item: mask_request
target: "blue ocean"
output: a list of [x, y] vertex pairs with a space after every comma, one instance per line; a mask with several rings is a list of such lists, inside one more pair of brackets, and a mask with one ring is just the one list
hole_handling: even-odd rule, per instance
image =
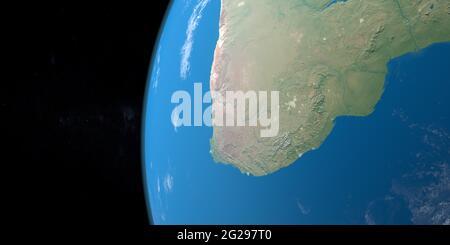
[[[159, 44], [155, 49], [146, 95], [143, 143], [143, 164], [150, 218], [155, 224], [362, 224], [376, 222], [410, 224], [413, 215], [409, 201], [398, 189], [402, 186], [408, 189], [404, 176], [414, 170], [419, 162], [448, 162], [450, 149], [437, 149], [433, 129], [445, 135], [450, 127], [450, 100], [447, 95], [450, 90], [450, 43], [434, 44], [420, 51], [395, 58], [389, 62], [384, 94], [371, 115], [364, 117], [340, 117], [336, 119], [335, 128], [320, 148], [305, 154], [292, 165], [268, 176], [254, 177], [245, 175], [230, 165], [215, 163], [211, 157], [209, 141], [212, 135], [212, 127], [186, 127], [174, 128], [170, 120], [174, 106], [171, 102], [172, 92], [179, 90], [186, 90], [193, 94], [193, 83], [202, 82], [204, 92], [209, 90], [210, 71], [217, 39], [220, 8], [220, 1], [212, 0], [201, 9], [195, 1], [173, 1], [160, 36]], [[180, 71], [182, 47], [186, 44], [187, 25], [192, 22], [193, 11], [200, 16], [192, 34], [192, 50], [189, 57], [189, 70], [185, 79], [180, 77]], [[392, 204], [385, 200], [400, 200], [394, 203], [395, 214], [390, 213]], [[444, 138], [444, 147], [448, 147], [448, 139]], [[443, 154], [428, 154], [438, 150]]]

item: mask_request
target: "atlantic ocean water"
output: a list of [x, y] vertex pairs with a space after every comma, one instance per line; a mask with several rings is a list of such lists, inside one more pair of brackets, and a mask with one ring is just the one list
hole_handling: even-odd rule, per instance
[[[211, 127], [174, 127], [169, 119], [175, 105], [171, 103], [171, 94], [179, 89], [193, 93], [193, 84], [201, 81], [205, 93], [209, 88], [209, 79], [218, 32], [220, 9], [220, 1], [211, 0], [200, 12], [195, 1], [173, 1], [161, 32], [159, 43], [155, 50], [146, 95], [143, 143], [143, 166], [145, 173], [148, 206], [151, 210], [150, 218], [157, 224], [360, 224], [373, 222], [410, 224], [413, 215], [407, 200], [394, 186], [405, 174], [415, 171], [418, 159], [423, 163], [426, 159], [417, 157], [431, 150], [433, 142], [424, 140], [424, 135], [431, 134], [427, 129], [437, 129], [442, 133], [448, 132], [450, 123], [449, 113], [450, 101], [447, 95], [450, 90], [450, 43], [435, 44], [423, 50], [395, 58], [389, 62], [384, 94], [371, 115], [364, 117], [340, 117], [336, 119], [334, 129], [321, 147], [305, 154], [292, 165], [268, 176], [260, 177], [247, 176], [232, 166], [213, 162], [210, 152]], [[189, 36], [192, 48], [189, 58], [189, 71], [186, 78], [180, 77], [180, 67], [183, 53], [182, 48]], [[449, 162], [448, 154], [430, 156], [430, 165], [437, 161]], [[399, 200], [395, 205], [395, 210], [385, 207], [385, 200]], [[193, 20], [198, 20], [193, 32], [186, 31]], [[198, 15], [191, 18], [194, 12]]]

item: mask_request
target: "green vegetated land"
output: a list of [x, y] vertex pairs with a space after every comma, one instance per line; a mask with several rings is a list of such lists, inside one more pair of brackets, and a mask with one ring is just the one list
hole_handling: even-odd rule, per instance
[[280, 91], [279, 133], [276, 137], [266, 138], [260, 137], [261, 127], [226, 127], [214, 126], [211, 142], [211, 151], [215, 161], [234, 165], [243, 172], [258, 176], [265, 175], [291, 164], [304, 153], [319, 147], [332, 130], [335, 118], [342, 115], [361, 116], [370, 115], [383, 92], [388, 60], [410, 52], [417, 51], [433, 43], [450, 41], [450, 0], [377, 0], [373, 1], [351, 0], [330, 4], [330, 0], [222, 0], [220, 24], [220, 34], [216, 49], [214, 62], [211, 73], [211, 90], [225, 94], [226, 90], [240, 91]]

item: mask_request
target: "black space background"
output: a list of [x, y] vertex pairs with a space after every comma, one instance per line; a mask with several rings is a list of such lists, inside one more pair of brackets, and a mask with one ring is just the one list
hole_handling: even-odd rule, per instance
[[[1, 57], [4, 61], [0, 81], [0, 103], [2, 138], [0, 168], [3, 192], [0, 196], [3, 208], [0, 220], [9, 227], [18, 227], [20, 232], [14, 239], [34, 239], [35, 231], [40, 235], [56, 236], [69, 233], [64, 240], [70, 240], [81, 234], [100, 234], [100, 238], [108, 240], [124, 233], [127, 238], [154, 240], [164, 236], [174, 239], [179, 228], [164, 230], [157, 227], [150, 228], [144, 196], [141, 168], [141, 118], [145, 88], [154, 44], [169, 0], [153, 0], [143, 4], [124, 2], [109, 2], [103, 5], [85, 4], [70, 4], [19, 3], [14, 6], [2, 5], [2, 28], [0, 32], [3, 43]], [[424, 238], [428, 241], [439, 236], [425, 236], [426, 232], [443, 235], [448, 234], [445, 229], [418, 228], [411, 230], [401, 226], [397, 231], [382, 227], [375, 229], [348, 227], [316, 227], [290, 228], [274, 226], [274, 237], [315, 241], [319, 238], [329, 238], [331, 242], [340, 237], [370, 237], [376, 240], [382, 238], [381, 234], [391, 238]], [[211, 228], [197, 227], [203, 231]]]
[[6, 52], [12, 54], [8, 59], [7, 73], [12, 72], [11, 79], [2, 79], [2, 112], [12, 113], [8, 121], [11, 125], [1, 126], [18, 146], [6, 160], [20, 173], [9, 186], [14, 193], [16, 211], [11, 211], [19, 223], [34, 226], [46, 223], [62, 228], [74, 225], [83, 228], [109, 227], [144, 228], [149, 224], [144, 195], [141, 168], [141, 118], [146, 82], [154, 44], [169, 1], [158, 0], [139, 5], [126, 2], [109, 2], [103, 5], [82, 4], [32, 5], [26, 4], [3, 9], [9, 13], [6, 17], [7, 39]]

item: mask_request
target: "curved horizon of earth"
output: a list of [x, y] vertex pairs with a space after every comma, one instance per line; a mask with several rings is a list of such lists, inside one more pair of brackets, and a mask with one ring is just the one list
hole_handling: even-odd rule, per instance
[[[425, 48], [392, 58], [388, 61], [382, 96], [371, 115], [362, 117], [340, 116], [336, 118], [334, 128], [317, 150], [309, 151], [288, 167], [261, 177], [247, 176], [231, 165], [215, 164], [210, 152], [210, 142], [214, 129], [210, 127], [176, 127], [170, 123], [174, 105], [169, 102], [173, 93], [180, 90], [194, 94], [193, 82], [203, 81], [204, 93], [210, 89], [209, 79], [219, 32], [220, 1], [216, 0], [173, 1], [163, 24], [150, 69], [145, 99], [142, 142], [143, 164], [146, 198], [150, 221], [156, 224], [450, 224], [449, 184], [450, 176], [450, 101], [447, 94], [450, 89], [450, 42], [432, 44]], [[327, 9], [343, 5], [337, 1]], [[318, 1], [298, 1], [302, 3], [313, 3]], [[449, 31], [447, 27], [440, 27], [443, 32]], [[312, 6], [313, 9], [320, 10], [322, 6]]]
[[[318, 148], [333, 130], [335, 118], [342, 116], [366, 116], [372, 113], [384, 90], [388, 61], [411, 52], [416, 52], [434, 43], [450, 41], [450, 1], [429, 0], [423, 1], [395, 0], [371, 1], [289, 0], [281, 1], [221, 0], [219, 35], [215, 50], [210, 81], [210, 91], [225, 96], [226, 91], [280, 91], [278, 136], [266, 138], [260, 136], [261, 126], [214, 126], [211, 141], [211, 151], [215, 162], [231, 164], [244, 173], [260, 176], [267, 175], [291, 164], [305, 153]], [[213, 98], [213, 106], [223, 103]], [[229, 116], [225, 110], [224, 119]]]

